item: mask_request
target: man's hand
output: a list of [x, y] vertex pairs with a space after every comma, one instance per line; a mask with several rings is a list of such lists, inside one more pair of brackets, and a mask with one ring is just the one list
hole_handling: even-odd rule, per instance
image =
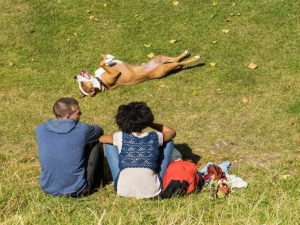
[[113, 136], [111, 135], [103, 135], [99, 138], [99, 142], [105, 144], [113, 144]]

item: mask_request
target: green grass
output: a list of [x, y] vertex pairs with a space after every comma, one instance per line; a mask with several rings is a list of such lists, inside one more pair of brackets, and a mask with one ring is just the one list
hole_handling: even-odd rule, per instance
[[[299, 108], [300, 90], [299, 18], [300, 4], [295, 0], [216, 1], [218, 6], [213, 6], [213, 1], [181, 0], [179, 6], [174, 6], [171, 0], [132, 1], [118, 0], [107, 1], [97, 0], [92, 1], [66, 0], [47, 1], [27, 0], [0, 1], [0, 68], [1, 81], [0, 88], [0, 224], [299, 224], [300, 213], [299, 209], [300, 199], [299, 180], [300, 112]], [[207, 192], [166, 200], [136, 200], [117, 197], [110, 185], [89, 197], [80, 199], [59, 198], [47, 196], [40, 190], [38, 182], [40, 171], [35, 134], [36, 125], [52, 117], [51, 109], [55, 100], [62, 96], [79, 97], [79, 92], [73, 77], [83, 69], [93, 72], [97, 67], [99, 53], [110, 53], [129, 63], [141, 63], [147, 61], [147, 54], [152, 52], [156, 54], [177, 55], [186, 49], [202, 56], [201, 62], [206, 65], [184, 70], [162, 79], [150, 81], [138, 85], [116, 89], [95, 97], [80, 100], [83, 121], [100, 124], [108, 134], [117, 130], [113, 118], [118, 105], [132, 101], [146, 101], [152, 109], [158, 122], [163, 122], [177, 129], [176, 144], [191, 150], [201, 158], [197, 165], [201, 166], [210, 161], [220, 162], [227, 159], [233, 162], [232, 173], [240, 176], [250, 183], [247, 189], [234, 191], [228, 199], [212, 200]], [[252, 61], [259, 67], [253, 71], [246, 67]], [[215, 148], [221, 140], [229, 144], [223, 148]], [[224, 34], [221, 29], [229, 29], [230, 33]], [[216, 67], [209, 67], [210, 62], [216, 62]], [[241, 101], [245, 97], [249, 99], [248, 104]], [[153, 44], [149, 49], [143, 46], [149, 43]], [[90, 20], [89, 16], [95, 16], [98, 20]], [[179, 40], [173, 44], [168, 41], [172, 39]]]

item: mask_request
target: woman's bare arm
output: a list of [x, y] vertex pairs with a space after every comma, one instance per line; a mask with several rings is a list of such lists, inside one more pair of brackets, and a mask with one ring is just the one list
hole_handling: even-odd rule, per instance
[[163, 136], [163, 141], [166, 142], [172, 140], [176, 135], [176, 131], [174, 129], [162, 124], [153, 123], [150, 127], [158, 131], [162, 132]]

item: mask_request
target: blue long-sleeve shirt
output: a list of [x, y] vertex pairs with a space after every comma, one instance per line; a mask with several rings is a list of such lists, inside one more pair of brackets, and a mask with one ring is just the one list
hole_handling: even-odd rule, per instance
[[36, 130], [37, 139], [38, 143], [39, 157], [42, 171], [40, 181], [41, 188], [47, 193], [54, 195], [64, 195], [76, 193], [86, 187], [85, 170], [85, 149], [88, 144], [95, 143], [103, 133], [102, 128], [96, 125], [91, 125], [71, 119], [65, 120], [50, 120], [38, 126]]

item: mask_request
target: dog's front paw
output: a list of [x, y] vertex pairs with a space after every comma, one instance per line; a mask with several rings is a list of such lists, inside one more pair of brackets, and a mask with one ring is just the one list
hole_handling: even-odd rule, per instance
[[107, 64], [111, 63], [114, 59], [115, 57], [113, 55], [107, 54], [106, 55], [104, 59]]
[[184, 57], [186, 57], [190, 56], [190, 52], [187, 50], [186, 49], [183, 53]]
[[99, 66], [102, 67], [106, 65], [106, 63], [103, 59], [101, 62], [100, 60]]
[[100, 57], [100, 61], [105, 60], [107, 54], [101, 54]]

